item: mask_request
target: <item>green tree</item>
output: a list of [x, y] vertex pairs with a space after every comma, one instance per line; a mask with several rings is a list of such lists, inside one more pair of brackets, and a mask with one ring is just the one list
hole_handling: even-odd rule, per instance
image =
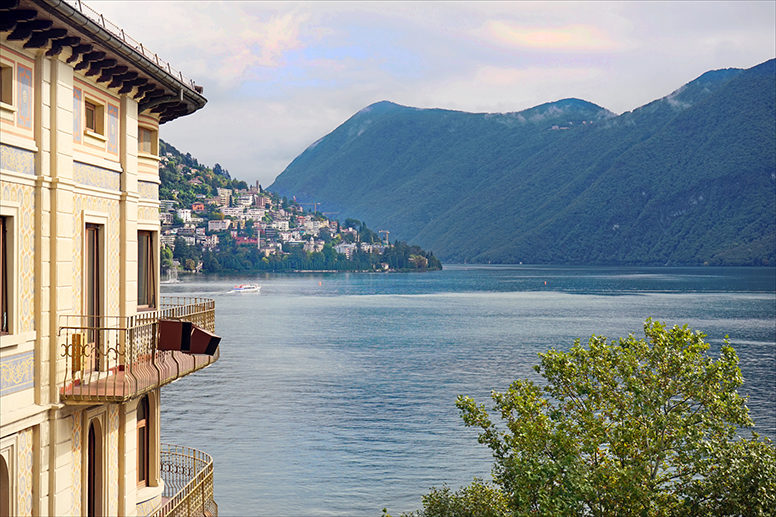
[[344, 227], [347, 228], [358, 229], [361, 225], [361, 221], [358, 220], [353, 218], [347, 218], [343, 224]]
[[173, 253], [169, 246], [165, 245], [162, 245], [160, 255], [161, 269], [164, 270], [170, 269], [172, 266], [173, 257]]
[[[508, 510], [498, 515], [612, 515], [629, 516], [772, 515], [776, 504], [776, 450], [769, 439], [740, 437], [741, 428], [753, 426], [744, 399], [737, 391], [743, 382], [737, 355], [726, 339], [716, 359], [711, 357], [703, 334], [684, 327], [665, 328], [661, 323], [647, 320], [644, 325], [645, 340], [631, 336], [610, 342], [604, 337], [592, 336], [585, 347], [577, 340], [568, 352], [553, 349], [542, 355], [536, 370], [547, 382], [541, 386], [529, 380], [516, 380], [505, 393], [493, 392], [494, 410], [504, 422], [505, 429], [495, 425], [486, 407], [463, 395], [456, 402], [466, 426], [480, 428], [479, 442], [491, 448], [495, 461], [493, 472], [495, 486], [506, 499]], [[424, 498], [424, 509], [416, 515], [493, 515], [487, 512], [435, 512]], [[447, 492], [446, 496], [460, 499], [464, 494]], [[484, 501], [495, 500], [490, 492]]]
[[[472, 484], [453, 492], [449, 487], [433, 488], [427, 495], [423, 496], [423, 510], [404, 515], [408, 517], [448, 517], [452, 516], [491, 517], [501, 517], [509, 514], [508, 503], [503, 493], [492, 485], [475, 478]], [[384, 508], [383, 513], [384, 517], [391, 517]]]

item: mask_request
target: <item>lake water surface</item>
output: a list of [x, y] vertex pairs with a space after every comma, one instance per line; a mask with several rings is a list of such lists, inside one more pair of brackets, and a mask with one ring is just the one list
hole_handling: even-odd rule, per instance
[[[538, 361], [537, 354], [553, 347], [567, 349], [576, 337], [585, 340], [594, 334], [617, 338], [632, 333], [640, 337], [646, 317], [703, 331], [715, 350], [727, 334], [739, 354], [751, 411], [759, 432], [776, 438], [776, 268], [617, 268], [510, 266], [446, 266], [444, 271], [420, 274], [308, 274], [191, 278], [163, 287], [163, 294], [214, 297], [217, 333], [223, 337], [219, 362], [162, 390], [162, 440], [202, 449], [214, 457], [216, 498], [220, 515], [305, 516], [339, 515], [377, 516], [386, 505], [393, 515], [419, 508], [421, 495], [431, 486], [468, 484], [474, 476], [489, 479], [491, 460], [488, 449], [476, 442], [476, 430], [464, 428], [454, 404], [457, 394], [468, 394], [488, 404], [490, 389], [503, 390], [516, 378], [538, 378], [532, 368]], [[235, 283], [260, 282], [261, 293], [226, 294]]]

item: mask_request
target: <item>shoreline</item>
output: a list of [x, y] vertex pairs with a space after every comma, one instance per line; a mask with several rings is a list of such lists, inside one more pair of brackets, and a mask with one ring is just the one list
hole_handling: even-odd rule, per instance
[[[281, 273], [285, 274], [292, 273], [296, 274], [323, 273], [379, 273], [383, 274], [396, 273], [425, 273], [430, 272], [441, 271], [445, 268], [442, 267], [438, 269], [399, 269], [377, 270], [299, 270], [292, 269], [286, 270], [262, 270], [232, 271], [208, 272], [184, 271], [178, 271], [176, 275], [195, 276], [202, 276], [215, 275], [232, 276], [250, 274], [258, 274]], [[162, 276], [166, 276], [166, 272], [162, 272]]]

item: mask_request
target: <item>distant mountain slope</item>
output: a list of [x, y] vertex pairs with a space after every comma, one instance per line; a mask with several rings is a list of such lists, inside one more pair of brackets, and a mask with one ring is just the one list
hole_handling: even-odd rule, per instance
[[604, 264], [774, 264], [776, 257], [776, 62], [772, 60], [747, 70], [730, 69], [708, 72], [667, 96], [620, 116], [580, 99], [566, 99], [515, 113], [479, 114], [436, 109], [418, 109], [382, 102], [366, 107], [298, 156], [269, 188], [276, 192], [324, 203], [326, 211], [340, 211], [340, 217], [356, 217], [399, 238], [416, 242], [448, 261]]

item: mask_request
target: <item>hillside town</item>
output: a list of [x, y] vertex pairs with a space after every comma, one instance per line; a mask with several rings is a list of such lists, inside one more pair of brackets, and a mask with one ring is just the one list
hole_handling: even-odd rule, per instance
[[363, 222], [347, 218], [343, 223], [326, 216], [337, 215], [319, 211], [319, 203], [302, 204], [293, 199], [283, 198], [262, 188], [258, 182], [249, 186], [243, 181], [233, 180], [218, 163], [211, 169], [200, 164], [188, 154], [184, 155], [168, 144], [163, 143], [160, 161], [162, 184], [160, 188], [161, 253], [163, 270], [199, 272], [239, 271], [254, 269], [285, 270], [291, 269], [374, 270], [439, 269], [438, 259], [417, 248], [401, 243], [390, 243], [390, 231], [373, 232]]

